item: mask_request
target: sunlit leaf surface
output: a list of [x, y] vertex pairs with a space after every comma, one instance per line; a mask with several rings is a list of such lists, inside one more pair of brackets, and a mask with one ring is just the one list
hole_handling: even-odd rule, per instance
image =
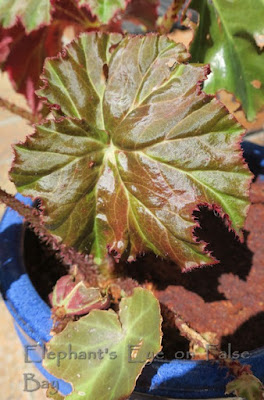
[[261, 45], [264, 35], [264, 26], [263, 21], [264, 9], [264, 5], [263, 1], [247, 0], [203, 0], [192, 0], [190, 7], [198, 11], [200, 15], [200, 23], [195, 35], [195, 39], [191, 47], [192, 61], [210, 63], [212, 72], [205, 84], [205, 91], [210, 94], [215, 93], [220, 89], [225, 89], [234, 94], [241, 103], [249, 120], [253, 120], [259, 109], [263, 107], [264, 103], [264, 59], [263, 44]]
[[207, 67], [183, 63], [189, 59], [183, 46], [161, 36], [129, 37], [93, 33], [82, 35], [60, 58], [46, 61], [44, 80], [46, 84], [38, 93], [63, 114], [64, 118], [37, 126], [35, 134], [27, 139], [25, 144], [16, 145], [16, 157], [11, 175], [19, 191], [25, 195], [41, 198], [45, 212], [44, 220], [49, 230], [80, 251], [94, 253], [97, 263], [101, 261], [109, 250], [118, 258], [123, 254], [131, 259], [146, 251], [152, 251], [158, 255], [172, 259], [183, 269], [215, 262], [209, 254], [204, 253], [204, 244], [196, 242], [193, 231], [197, 224], [192, 215], [198, 204], [205, 204], [218, 210], [222, 216], [228, 215], [230, 226], [240, 235], [248, 207], [248, 190], [250, 174], [242, 158], [240, 143], [242, 130], [240, 126], [220, 103], [200, 91], [200, 82], [206, 78]]
[[[137, 288], [131, 297], [124, 298], [121, 302], [118, 316], [113, 310], [104, 311], [94, 310], [86, 316], [75, 322], [70, 322], [64, 330], [51, 339], [48, 345], [48, 352], [53, 352], [54, 357], [45, 359], [44, 365], [53, 375], [71, 383], [73, 387], [73, 392], [65, 398], [69, 400], [79, 400], [83, 398], [87, 400], [119, 400], [127, 398], [133, 390], [137, 378], [146, 362], [151, 361], [160, 350], [161, 340], [161, 321], [159, 303], [152, 293], [142, 288]], [[69, 349], [77, 354], [69, 359]], [[64, 357], [58, 355], [64, 353], [68, 356]]]

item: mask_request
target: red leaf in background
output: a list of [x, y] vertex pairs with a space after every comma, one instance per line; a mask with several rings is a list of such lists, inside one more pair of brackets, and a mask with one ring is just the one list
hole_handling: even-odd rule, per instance
[[39, 77], [42, 71], [45, 58], [54, 56], [60, 51], [62, 43], [61, 40], [65, 24], [59, 23], [53, 23], [49, 26], [40, 28], [39, 30], [33, 31], [27, 35], [23, 26], [20, 23], [9, 29], [2, 29], [0, 36], [0, 46], [1, 52], [0, 61], [4, 62], [2, 66], [3, 71], [7, 71], [13, 86], [17, 92], [25, 96], [30, 107], [34, 114], [42, 110], [42, 103], [35, 94], [35, 90], [39, 87]]
[[159, 5], [159, 0], [131, 0], [128, 4], [127, 8], [124, 15], [124, 19], [129, 20], [137, 24], [142, 24], [149, 30], [155, 30], [157, 18], [158, 18], [158, 13], [157, 9]]
[[96, 30], [111, 32], [118, 32], [122, 33], [122, 17], [120, 13], [116, 13], [107, 25], [102, 25], [96, 16], [92, 14], [88, 6], [88, 5], [79, 6], [75, 0], [53, 0], [54, 11], [53, 12], [53, 19], [68, 21], [67, 22], [74, 26], [75, 33], [78, 34], [84, 31], [98, 31]]
[[71, 24], [75, 24], [80, 26], [84, 31], [86, 28], [99, 26], [99, 22], [97, 21], [96, 17], [91, 14], [90, 10], [86, 6], [80, 7], [76, 0], [52, 0], [53, 8], [53, 19], [55, 20], [66, 21]]
[[13, 40], [11, 34], [4, 29], [0, 28], [0, 63], [3, 63], [6, 59], [7, 58], [10, 51], [10, 42], [11, 44]]

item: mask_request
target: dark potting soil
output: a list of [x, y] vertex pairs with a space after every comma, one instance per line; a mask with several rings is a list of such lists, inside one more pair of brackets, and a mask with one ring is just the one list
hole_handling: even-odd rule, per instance
[[[190, 345], [186, 339], [180, 336], [174, 322], [174, 309], [192, 327], [201, 333], [206, 333], [211, 339], [211, 343], [220, 343], [223, 350], [243, 352], [255, 349], [264, 345], [264, 204], [264, 182], [258, 179], [251, 187], [251, 204], [246, 222], [244, 236], [244, 243], [240, 242], [233, 232], [229, 231], [224, 221], [212, 212], [205, 208], [201, 208], [194, 216], [199, 219], [201, 228], [197, 229], [196, 234], [199, 239], [209, 243], [208, 249], [220, 262], [216, 265], [195, 269], [187, 273], [181, 273], [174, 263], [165, 261], [148, 254], [132, 264], [121, 263], [116, 266], [118, 271], [137, 280], [141, 283], [149, 282], [153, 285], [156, 295], [160, 301], [163, 317], [163, 350], [165, 357], [170, 359], [174, 358], [175, 353], [187, 355]], [[25, 236], [25, 245], [24, 254], [26, 267], [33, 284], [42, 298], [48, 302], [48, 295], [51, 291], [58, 278], [66, 273], [65, 267], [58, 262], [53, 253], [41, 244], [33, 232], [27, 229]]]

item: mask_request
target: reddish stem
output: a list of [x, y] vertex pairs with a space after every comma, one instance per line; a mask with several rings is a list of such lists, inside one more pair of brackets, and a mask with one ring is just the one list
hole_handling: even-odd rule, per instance
[[27, 120], [32, 124], [39, 122], [39, 118], [36, 116], [35, 116], [26, 110], [14, 104], [5, 99], [1, 98], [0, 99], [0, 107], [4, 108], [9, 111]]

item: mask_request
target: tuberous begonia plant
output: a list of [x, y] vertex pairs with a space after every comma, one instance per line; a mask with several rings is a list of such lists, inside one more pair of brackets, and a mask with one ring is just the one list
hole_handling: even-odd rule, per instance
[[[150, 31], [169, 32], [181, 9], [182, 18], [188, 14], [186, 2], [174, 1], [163, 17], [158, 17], [156, 0], [78, 1], [50, 0], [32, 1], [7, 1], [0, 0], [1, 40], [1, 59], [3, 70], [8, 71], [16, 90], [26, 96], [33, 113], [32, 121], [36, 122], [34, 133], [15, 146], [15, 156], [10, 176], [20, 193], [40, 201], [38, 209], [27, 207], [4, 192], [0, 192], [1, 201], [17, 210], [29, 223], [39, 238], [52, 248], [68, 268], [68, 273], [58, 280], [50, 297], [54, 320], [53, 337], [46, 347], [56, 354], [66, 352], [69, 344], [83, 357], [71, 360], [54, 358], [46, 359], [44, 365], [52, 374], [72, 384], [73, 391], [66, 399], [117, 400], [128, 398], [142, 369], [161, 349], [161, 319], [159, 303], [150, 287], [118, 274], [113, 266], [120, 261], [131, 263], [149, 251], [162, 258], [172, 260], [182, 272], [218, 262], [207, 250], [206, 243], [197, 240], [195, 229], [199, 224], [193, 213], [202, 205], [216, 211], [242, 241], [242, 231], [249, 204], [249, 188], [252, 177], [244, 160], [240, 144], [244, 130], [221, 103], [202, 89], [203, 85], [209, 94], [218, 90], [221, 65], [214, 60], [224, 51], [222, 62], [228, 65], [232, 45], [236, 48], [236, 62], [250, 79], [261, 82], [263, 70], [253, 67], [249, 60], [242, 60], [239, 55], [248, 41], [252, 53], [260, 43], [261, 38], [257, 23], [254, 33], [249, 27], [247, 35], [237, 35], [242, 19], [235, 26], [216, 0], [203, 2], [203, 6], [194, 1], [189, 5], [200, 12], [200, 20], [191, 50], [194, 61], [210, 61], [212, 70], [205, 64], [189, 63], [190, 56], [184, 46], [159, 33], [136, 35], [123, 34], [124, 20], [134, 21]], [[263, 89], [242, 78], [244, 86], [234, 91], [251, 119], [262, 104]], [[247, 368], [229, 364], [236, 378], [228, 390], [240, 390], [247, 380], [259, 396], [261, 385]], [[72, 26], [79, 37], [54, 57], [61, 49], [63, 34], [67, 26]], [[226, 89], [233, 91], [232, 67], [228, 66], [227, 81]], [[85, 358], [85, 354], [91, 354], [101, 348], [105, 355]], [[258, 66], [264, 56], [259, 49], [254, 56]], [[205, 28], [204, 17], [211, 12], [211, 25]], [[220, 34], [216, 32], [217, 24], [221, 26]], [[202, 51], [198, 52], [198, 40]]]

